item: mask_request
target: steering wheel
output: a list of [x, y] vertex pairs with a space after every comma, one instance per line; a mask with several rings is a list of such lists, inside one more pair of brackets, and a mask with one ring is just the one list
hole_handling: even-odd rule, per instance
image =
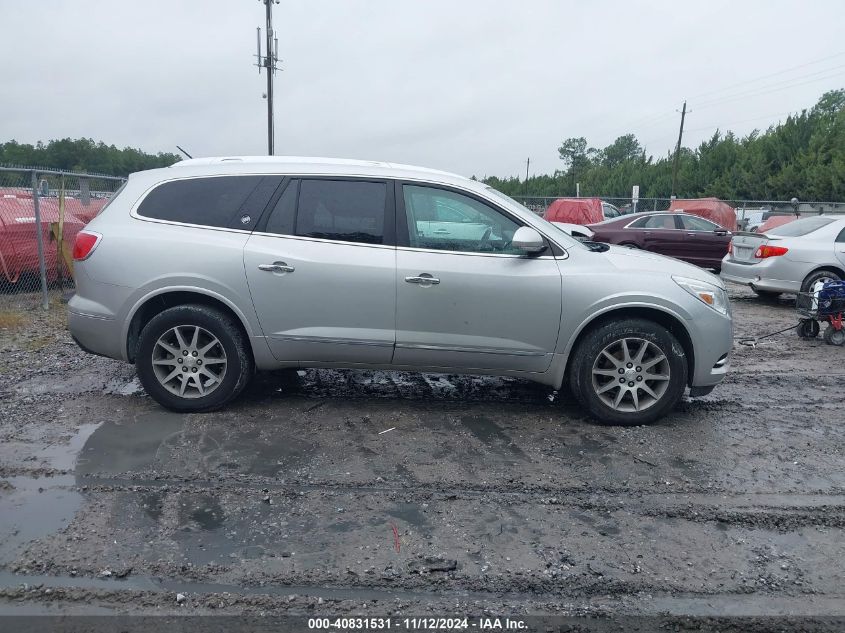
[[487, 250], [490, 246], [490, 240], [492, 229], [493, 228], [488, 226], [480, 240], [479, 245], [479, 250]]

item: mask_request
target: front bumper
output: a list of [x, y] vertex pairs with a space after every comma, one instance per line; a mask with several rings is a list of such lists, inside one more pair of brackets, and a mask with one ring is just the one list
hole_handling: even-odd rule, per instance
[[696, 307], [693, 317], [687, 324], [687, 330], [690, 336], [694, 353], [694, 363], [688, 385], [693, 389], [710, 387], [721, 383], [731, 368], [730, 356], [733, 346], [733, 324], [731, 316], [718, 314], [710, 308], [702, 304]]

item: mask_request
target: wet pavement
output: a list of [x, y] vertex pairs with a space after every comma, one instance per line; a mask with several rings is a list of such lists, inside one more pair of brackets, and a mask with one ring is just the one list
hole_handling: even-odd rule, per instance
[[[686, 400], [669, 417], [650, 427], [604, 427], [591, 422], [577, 406], [544, 387], [513, 379], [320, 370], [262, 374], [228, 410], [210, 414], [174, 415], [155, 405], [138, 386], [132, 366], [81, 354], [58, 329], [53, 339], [34, 351], [26, 333], [0, 333], [4, 362], [0, 380], [0, 613], [40, 612], [199, 613], [442, 613], [444, 609], [518, 613], [845, 616], [845, 456], [843, 449], [845, 350], [783, 334], [752, 347], [736, 345], [730, 379], [704, 399]], [[738, 339], [780, 329], [795, 319], [789, 302], [765, 303], [742, 291], [732, 291]]]

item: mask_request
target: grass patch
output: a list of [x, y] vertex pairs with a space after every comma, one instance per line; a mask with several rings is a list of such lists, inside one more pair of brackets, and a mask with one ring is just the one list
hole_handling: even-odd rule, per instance
[[13, 311], [0, 311], [0, 329], [14, 329], [23, 325], [26, 321], [25, 317], [21, 312]]

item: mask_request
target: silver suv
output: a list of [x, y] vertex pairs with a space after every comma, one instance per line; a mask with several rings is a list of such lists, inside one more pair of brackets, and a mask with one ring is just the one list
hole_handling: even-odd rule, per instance
[[359, 368], [516, 376], [560, 389], [566, 383], [586, 410], [602, 422], [637, 425], [658, 419], [675, 405], [689, 386], [691, 397], [708, 393], [727, 373], [733, 326], [724, 286], [718, 278], [692, 265], [641, 251], [577, 241], [506, 196], [481, 183], [441, 171], [378, 162], [278, 157], [195, 159], [168, 168], [135, 173], [108, 206], [79, 234], [74, 250], [77, 291], [69, 303], [69, 329], [83, 350], [135, 363], [144, 389], [163, 406], [178, 411], [207, 411], [224, 406], [244, 389], [255, 370], [310, 367]]

